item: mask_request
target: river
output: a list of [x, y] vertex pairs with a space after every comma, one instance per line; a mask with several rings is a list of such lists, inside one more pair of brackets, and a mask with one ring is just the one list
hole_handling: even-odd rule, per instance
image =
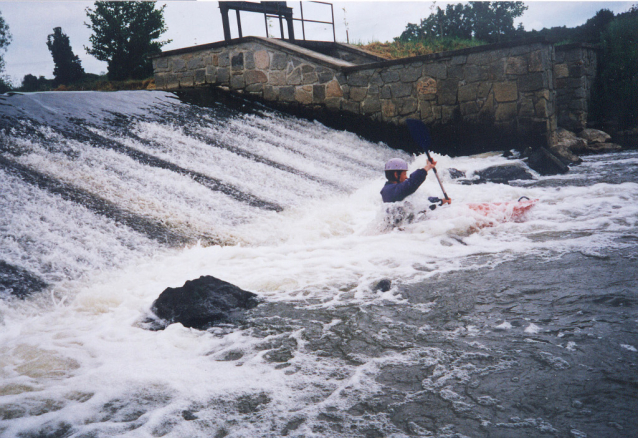
[[[431, 174], [406, 208], [428, 212], [412, 222], [389, 228], [379, 192], [384, 183], [383, 162], [395, 156], [409, 161], [411, 171], [425, 165], [425, 160], [326, 126], [249, 104], [243, 110], [220, 104], [202, 108], [163, 91], [38, 93], [0, 97], [0, 436], [5, 437], [393, 437], [629, 437], [638, 429], [638, 151], [589, 156], [567, 174], [501, 184], [462, 184], [447, 172], [451, 167], [471, 175], [486, 167], [523, 162], [493, 154], [458, 158], [432, 153], [452, 205], [429, 210], [428, 196], [440, 196], [440, 187]], [[198, 331], [174, 324], [162, 331], [148, 331], [144, 322], [156, 297], [165, 289], [204, 275], [211, 275], [258, 294], [263, 303], [249, 312], [245, 323]], [[514, 201], [523, 196], [539, 200], [521, 221], [478, 215], [467, 203]]]

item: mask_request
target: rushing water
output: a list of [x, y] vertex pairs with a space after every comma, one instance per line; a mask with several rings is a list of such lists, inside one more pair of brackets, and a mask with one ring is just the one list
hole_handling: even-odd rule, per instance
[[[634, 151], [588, 157], [567, 175], [501, 184], [460, 185], [444, 169], [457, 168], [471, 177], [474, 171], [511, 162], [495, 154], [453, 158], [434, 154], [452, 206], [429, 211], [427, 198], [441, 191], [431, 175], [405, 208], [428, 212], [411, 223], [389, 228], [379, 191], [384, 182], [382, 164], [391, 157], [404, 157], [413, 170], [426, 164], [423, 156], [413, 157], [347, 133], [256, 107], [245, 113], [220, 105], [207, 109], [180, 102], [173, 94], [157, 92], [43, 93], [0, 97], [0, 437], [407, 437], [629, 437], [638, 429], [638, 328], [638, 153]], [[161, 290], [210, 274], [258, 294], [264, 300], [241, 326], [199, 331], [173, 324], [163, 331], [146, 331], [143, 321]], [[540, 200], [521, 222], [481, 216], [467, 207], [468, 202], [514, 201], [523, 195]]]

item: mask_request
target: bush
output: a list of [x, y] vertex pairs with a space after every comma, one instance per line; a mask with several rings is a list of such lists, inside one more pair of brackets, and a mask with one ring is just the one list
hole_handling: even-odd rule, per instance
[[362, 49], [372, 52], [387, 59], [396, 59], [429, 54], [478, 46], [487, 44], [483, 42], [475, 39], [471, 40], [451, 37], [424, 39], [416, 41], [402, 41], [398, 39], [391, 43], [387, 42], [385, 43], [375, 42], [364, 45], [360, 45]]

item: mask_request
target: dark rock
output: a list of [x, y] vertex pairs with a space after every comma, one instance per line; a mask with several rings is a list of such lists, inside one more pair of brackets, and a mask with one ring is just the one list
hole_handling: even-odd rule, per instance
[[279, 348], [281, 349], [272, 350], [268, 352], [264, 355], [264, 359], [269, 362], [273, 362], [280, 363], [286, 362], [293, 358], [294, 356], [291, 351], [287, 348]]
[[24, 298], [31, 293], [40, 291], [47, 287], [47, 283], [42, 280], [33, 274], [21, 268], [9, 264], [1, 260], [0, 261], [0, 299], [3, 295], [7, 294], [16, 296], [20, 298]]
[[238, 411], [243, 414], [247, 414], [256, 412], [262, 408], [262, 405], [266, 405], [270, 403], [271, 399], [268, 395], [264, 393], [259, 393], [261, 394], [243, 396], [238, 399], [237, 408]]
[[151, 308], [153, 313], [166, 322], [165, 326], [169, 324], [178, 322], [187, 327], [202, 329], [207, 329], [216, 324], [236, 322], [245, 310], [253, 308], [258, 305], [257, 295], [239, 288], [231, 284], [211, 276], [203, 276], [198, 279], [185, 282], [184, 287], [174, 288], [168, 288], [162, 292]]
[[381, 280], [374, 286], [373, 291], [377, 291], [386, 292], [390, 290], [392, 286], [391, 280], [387, 279], [382, 279], [384, 280]]
[[464, 178], [466, 177], [466, 173], [462, 171], [453, 168], [449, 168], [448, 170], [449, 174], [452, 179]]
[[550, 147], [550, 152], [563, 162], [566, 165], [582, 163], [582, 159], [574, 153], [580, 153], [586, 150], [587, 146], [587, 142], [583, 139], [578, 137], [572, 132], [559, 127], [556, 133], [556, 142]]
[[612, 136], [602, 131], [594, 129], [583, 129], [577, 136], [587, 141], [587, 143], [605, 143], [610, 141]]
[[506, 184], [514, 180], [529, 180], [534, 179], [533, 175], [522, 165], [515, 164], [507, 165], [494, 166], [475, 172], [475, 175], [479, 176], [479, 180], [472, 181], [475, 183], [484, 183], [489, 182]]
[[542, 175], [551, 175], [567, 173], [569, 171], [569, 167], [545, 148], [541, 147], [531, 153], [527, 163], [529, 167]]

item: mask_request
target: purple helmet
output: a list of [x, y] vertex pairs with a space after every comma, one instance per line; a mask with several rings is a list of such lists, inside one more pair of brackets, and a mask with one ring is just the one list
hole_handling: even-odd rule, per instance
[[388, 171], [407, 171], [408, 167], [407, 163], [403, 160], [398, 158], [394, 158], [390, 160], [385, 164], [385, 170]]

